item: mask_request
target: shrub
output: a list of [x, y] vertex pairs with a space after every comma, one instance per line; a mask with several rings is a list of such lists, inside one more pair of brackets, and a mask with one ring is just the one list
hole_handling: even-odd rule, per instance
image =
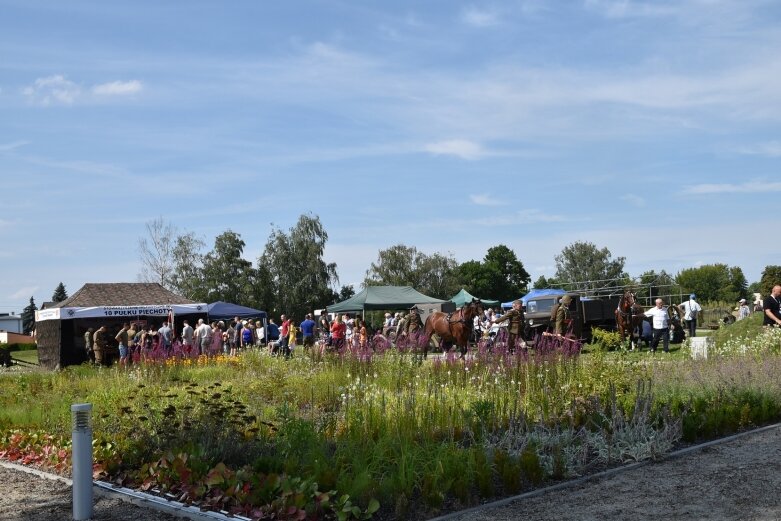
[[598, 351], [612, 351], [620, 348], [622, 343], [621, 334], [617, 331], [609, 331], [596, 327], [592, 329], [592, 344]]

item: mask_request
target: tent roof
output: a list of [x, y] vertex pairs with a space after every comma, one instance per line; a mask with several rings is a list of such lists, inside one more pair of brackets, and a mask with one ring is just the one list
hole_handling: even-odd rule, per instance
[[[520, 299], [525, 307], [528, 301], [534, 298], [545, 296], [558, 295], [563, 295], [567, 292], [561, 289], [549, 288], [544, 289], [534, 289], [532, 290]], [[502, 303], [502, 307], [507, 308], [512, 307], [512, 301], [510, 302]]]
[[235, 317], [246, 318], [257, 318], [261, 319], [266, 317], [267, 315], [265, 311], [260, 310], [227, 302], [218, 301], [208, 305], [208, 314], [210, 319], [230, 319]]
[[[462, 288], [457, 294], [450, 299], [450, 301], [454, 302], [457, 308], [462, 307], [476, 298], [464, 289]], [[499, 300], [478, 299], [483, 305], [490, 306], [499, 306]]]
[[370, 310], [403, 309], [407, 309], [415, 304], [430, 303], [440, 303], [445, 301], [422, 294], [409, 286], [369, 286], [349, 299], [327, 307], [327, 312], [344, 312]]
[[102, 306], [127, 306], [150, 305], [181, 304], [197, 304], [197, 302], [187, 299], [168, 290], [158, 283], [87, 283], [66, 300], [55, 304], [48, 308], [80, 308]]

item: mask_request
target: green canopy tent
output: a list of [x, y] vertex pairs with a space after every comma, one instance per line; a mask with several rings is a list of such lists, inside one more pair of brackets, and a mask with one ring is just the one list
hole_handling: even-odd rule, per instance
[[[461, 308], [466, 304], [477, 298], [472, 295], [463, 288], [457, 294], [450, 299], [450, 301], [454, 302], [457, 308]], [[482, 299], [478, 299], [483, 305], [488, 306], [499, 306], [500, 302], [497, 300]]]
[[362, 312], [376, 310], [407, 309], [416, 304], [436, 304], [446, 302], [423, 294], [408, 286], [369, 286], [349, 299], [326, 307], [329, 313], [356, 312]]

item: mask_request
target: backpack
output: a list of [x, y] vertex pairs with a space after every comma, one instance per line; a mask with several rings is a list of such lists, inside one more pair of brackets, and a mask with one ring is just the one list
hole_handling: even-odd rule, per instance
[[242, 339], [244, 343], [250, 343], [252, 340], [252, 332], [250, 328], [243, 328], [242, 331]]

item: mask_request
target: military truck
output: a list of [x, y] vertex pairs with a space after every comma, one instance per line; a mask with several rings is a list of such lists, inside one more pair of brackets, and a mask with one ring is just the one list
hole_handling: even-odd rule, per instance
[[[612, 329], [616, 328], [615, 314], [620, 298], [619, 296], [594, 298], [585, 297], [577, 293], [566, 293], [572, 298], [569, 307], [570, 317], [573, 321], [573, 334], [578, 338], [590, 341], [592, 327], [599, 327], [605, 329]], [[525, 312], [527, 338], [533, 339], [539, 334], [552, 328], [552, 308], [558, 304], [563, 294], [557, 295], [543, 295], [527, 300]]]

